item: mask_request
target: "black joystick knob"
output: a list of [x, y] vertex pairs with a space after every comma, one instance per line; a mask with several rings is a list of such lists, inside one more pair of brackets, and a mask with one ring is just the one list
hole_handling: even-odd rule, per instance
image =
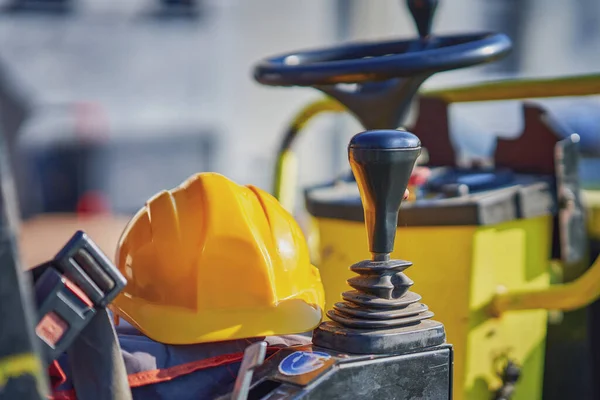
[[346, 280], [351, 289], [341, 294], [343, 301], [334, 304], [333, 309], [326, 312], [331, 321], [322, 323], [313, 333], [314, 345], [352, 353], [396, 353], [440, 345], [445, 342], [445, 330], [441, 323], [431, 320], [433, 314], [426, 305], [420, 302], [421, 296], [409, 290], [413, 283], [403, 272], [413, 264], [408, 261], [390, 259], [390, 254], [393, 250], [400, 206], [413, 168], [421, 149], [421, 143], [415, 135], [401, 130], [372, 130], [357, 134], [352, 138], [348, 148], [350, 162], [361, 196], [372, 259], [357, 262], [349, 268], [358, 275]]
[[421, 151], [421, 144], [418, 138], [409, 132], [396, 130], [376, 130], [360, 133], [351, 139], [348, 150], [350, 164], [357, 182], [363, 205], [369, 243], [369, 249], [373, 255], [373, 260], [382, 261], [389, 259], [389, 255], [393, 250], [398, 218], [399, 209], [414, 165]]
[[407, 5], [411, 13], [421, 39], [425, 39], [430, 35], [433, 21], [438, 4], [438, 0], [406, 0]]

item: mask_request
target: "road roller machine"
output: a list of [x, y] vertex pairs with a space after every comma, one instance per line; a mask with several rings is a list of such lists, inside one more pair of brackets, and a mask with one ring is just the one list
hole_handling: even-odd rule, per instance
[[[446, 326], [448, 341], [454, 348], [453, 394], [455, 399], [486, 399], [495, 398], [534, 399], [593, 398], [597, 396], [592, 377], [595, 372], [593, 314], [588, 307], [600, 294], [600, 263], [590, 256], [590, 233], [596, 231], [593, 202], [584, 203], [579, 176], [582, 137], [556, 120], [545, 108], [531, 101], [523, 102], [524, 129], [517, 138], [497, 139], [492, 164], [474, 160], [469, 163], [459, 162], [450, 134], [449, 108], [452, 103], [594, 95], [600, 92], [597, 76], [554, 79], [508, 80], [433, 91], [420, 91], [421, 84], [436, 73], [492, 62], [502, 58], [511, 50], [511, 41], [501, 33], [473, 33], [445, 36], [430, 33], [437, 1], [406, 1], [420, 36], [412, 40], [354, 43], [326, 49], [292, 52], [265, 59], [255, 67], [255, 79], [263, 85], [312, 87], [327, 95], [301, 111], [287, 130], [280, 149], [275, 172], [274, 194], [290, 211], [294, 210], [296, 160], [292, 146], [309, 120], [319, 114], [346, 112], [354, 116], [365, 129], [408, 129], [420, 139], [427, 156], [417, 160], [417, 166], [429, 168], [427, 180], [408, 179], [412, 199], [402, 204], [398, 218], [389, 221], [397, 230], [397, 246], [390, 256], [407, 258], [415, 264], [408, 274], [438, 320]], [[326, 320], [336, 324], [354, 315], [344, 292], [355, 283], [355, 268], [347, 267], [369, 255], [362, 244], [367, 238], [363, 224], [369, 211], [364, 205], [363, 181], [350, 173], [330, 182], [305, 189], [305, 206], [311, 218], [307, 235], [326, 290]], [[418, 109], [414, 124], [406, 128], [408, 113], [413, 103]], [[376, 313], [363, 316], [375, 325], [382, 323]], [[393, 185], [388, 175], [379, 178]]]
[[[425, 92], [420, 86], [434, 74], [494, 62], [509, 54], [512, 44], [505, 34], [489, 32], [437, 35], [431, 33], [437, 0], [406, 0], [419, 35], [415, 39], [353, 43], [330, 48], [292, 52], [263, 59], [254, 68], [254, 78], [262, 85], [281, 87], [300, 86], [321, 90], [327, 97], [303, 109], [286, 133], [276, 167], [274, 194], [284, 207], [293, 211], [295, 186], [293, 145], [303, 127], [314, 116], [324, 112], [350, 112], [365, 129], [352, 137], [347, 149], [351, 172], [333, 181], [305, 189], [305, 204], [311, 220], [307, 235], [325, 292], [324, 319], [302, 344], [280, 348], [267, 354], [267, 342], [253, 337], [241, 358], [234, 385], [222, 384], [223, 399], [336, 399], [359, 398], [394, 399], [590, 399], [599, 397], [592, 378], [599, 372], [598, 320], [595, 301], [600, 296], [600, 261], [596, 261], [595, 238], [600, 237], [598, 194], [593, 190], [582, 191], [579, 166], [583, 152], [590, 150], [585, 137], [573, 132], [539, 104], [529, 101], [534, 98], [596, 95], [600, 90], [600, 79], [594, 76], [547, 80], [510, 80]], [[0, 285], [3, 302], [2, 315], [12, 328], [0, 330], [0, 398], [45, 398], [46, 364], [64, 350], [43, 345], [41, 334], [57, 332], [32, 328], [40, 310], [66, 309], [62, 302], [35, 309], [16, 253], [14, 215], [7, 183], [0, 192], [0, 223], [6, 231], [3, 269], [10, 285]], [[450, 135], [449, 110], [452, 103], [526, 99], [522, 107], [525, 124], [519, 137], [497, 140], [492, 161], [460, 161]], [[96, 312], [108, 318], [106, 307], [128, 282], [81, 231], [43, 271], [45, 281], [61, 287], [50, 294], [63, 294], [59, 273], [81, 278], [111, 275], [111, 291], [86, 305], [85, 313], [72, 313], [75, 328], [84, 328]], [[119, 371], [123, 399], [129, 398], [124, 371]], [[6, 183], [12, 178], [1, 162], [0, 179]], [[409, 127], [407, 117], [412, 106], [419, 108]]]

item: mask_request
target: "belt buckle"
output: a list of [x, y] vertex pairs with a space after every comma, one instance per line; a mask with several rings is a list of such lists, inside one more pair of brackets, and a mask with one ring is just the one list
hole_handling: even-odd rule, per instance
[[84, 232], [78, 231], [63, 248], [52, 261], [35, 268], [33, 272], [38, 313], [38, 321], [35, 331], [45, 350], [48, 361], [56, 360], [70, 345], [95, 315], [97, 309], [103, 309], [122, 291], [126, 284], [126, 280], [120, 272]]

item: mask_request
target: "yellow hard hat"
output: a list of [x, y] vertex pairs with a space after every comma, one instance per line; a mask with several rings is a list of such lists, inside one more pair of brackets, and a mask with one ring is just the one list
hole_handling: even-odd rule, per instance
[[324, 291], [318, 270], [310, 264], [308, 248], [301, 230], [290, 214], [269, 194], [253, 186], [242, 186], [217, 173], [200, 173], [190, 178], [177, 188], [157, 194], [135, 215], [123, 232], [117, 251], [117, 266], [128, 280], [126, 288], [113, 302], [113, 310], [151, 339], [168, 344], [188, 344], [305, 332], [314, 329], [321, 321], [324, 304]]

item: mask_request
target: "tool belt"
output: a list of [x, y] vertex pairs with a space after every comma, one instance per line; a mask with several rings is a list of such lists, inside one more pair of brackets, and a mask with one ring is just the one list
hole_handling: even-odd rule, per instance
[[38, 316], [35, 330], [47, 364], [52, 386], [51, 400], [70, 400], [191, 399], [210, 399], [231, 392], [247, 345], [263, 340], [268, 343], [267, 356], [274, 354], [279, 348], [310, 343], [310, 338], [300, 335], [260, 338], [181, 346], [166, 345], [149, 339], [123, 320], [115, 330], [112, 317], [106, 308], [125, 286], [126, 281], [119, 271], [85, 233], [78, 231], [53, 260], [31, 270], [34, 285]]

